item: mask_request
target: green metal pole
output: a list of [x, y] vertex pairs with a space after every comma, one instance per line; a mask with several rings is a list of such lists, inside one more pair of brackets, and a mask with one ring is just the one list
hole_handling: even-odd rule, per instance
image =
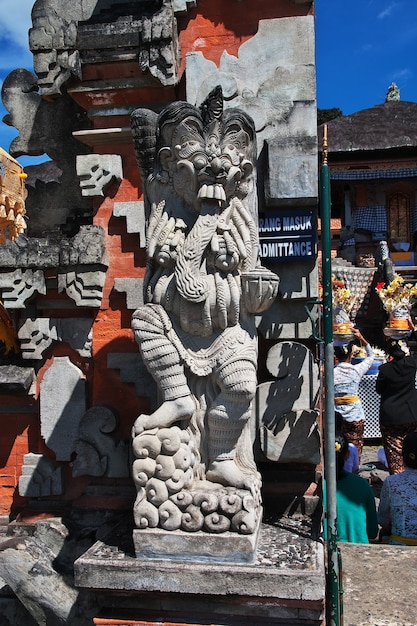
[[324, 440], [325, 444], [324, 473], [326, 481], [327, 522], [327, 559], [328, 563], [327, 576], [327, 605], [329, 617], [329, 626], [339, 626], [339, 565], [337, 551], [337, 527], [335, 429], [334, 394], [334, 363], [332, 297], [331, 243], [330, 218], [331, 214], [330, 185], [330, 169], [327, 164], [327, 127], [325, 125], [323, 139], [323, 163], [320, 168], [320, 205], [322, 244], [323, 317], [324, 351]]

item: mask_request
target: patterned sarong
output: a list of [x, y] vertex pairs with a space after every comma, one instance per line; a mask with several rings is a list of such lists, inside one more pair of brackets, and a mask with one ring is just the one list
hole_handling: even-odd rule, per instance
[[348, 442], [354, 444], [358, 451], [359, 463], [360, 464], [361, 457], [363, 449], [364, 431], [364, 420], [361, 420], [350, 422], [343, 420], [342, 431]]
[[409, 423], [393, 426], [385, 426], [380, 423], [380, 428], [382, 437], [382, 441], [389, 469], [390, 474], [396, 474], [401, 473], [404, 469], [402, 450], [403, 441], [407, 434], [417, 430], [417, 423]]

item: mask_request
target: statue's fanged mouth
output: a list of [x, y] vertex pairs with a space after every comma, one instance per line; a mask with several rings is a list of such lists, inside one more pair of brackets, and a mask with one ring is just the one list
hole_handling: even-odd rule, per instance
[[203, 199], [214, 199], [222, 202], [226, 202], [226, 196], [225, 191], [223, 186], [219, 184], [204, 184], [200, 188], [198, 194], [198, 198]]

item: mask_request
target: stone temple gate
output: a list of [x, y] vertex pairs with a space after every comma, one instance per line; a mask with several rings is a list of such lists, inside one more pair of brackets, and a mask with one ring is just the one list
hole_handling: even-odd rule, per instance
[[65, 624], [155, 624], [168, 619], [183, 623], [321, 624], [324, 617], [324, 560], [320, 529], [321, 448], [320, 439], [320, 362], [311, 323], [318, 294], [317, 249], [317, 131], [315, 94], [313, 2], [306, 0], [229, 0], [142, 0], [128, 3], [114, 0], [37, 0], [33, 6], [29, 43], [35, 70], [12, 70], [3, 83], [4, 122], [16, 128], [17, 136], [7, 148], [13, 158], [46, 154], [44, 162], [26, 168], [26, 231], [0, 245], [0, 291], [4, 342], [0, 368], [2, 436], [0, 575], [4, 587], [0, 606], [10, 623], [39, 624], [49, 615]]

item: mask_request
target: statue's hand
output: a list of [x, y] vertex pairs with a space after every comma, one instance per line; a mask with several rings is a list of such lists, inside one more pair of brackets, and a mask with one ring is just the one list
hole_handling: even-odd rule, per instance
[[280, 279], [275, 273], [266, 268], [259, 266], [247, 272], [241, 272], [242, 298], [249, 313], [259, 313], [268, 309], [278, 294], [279, 283]]

